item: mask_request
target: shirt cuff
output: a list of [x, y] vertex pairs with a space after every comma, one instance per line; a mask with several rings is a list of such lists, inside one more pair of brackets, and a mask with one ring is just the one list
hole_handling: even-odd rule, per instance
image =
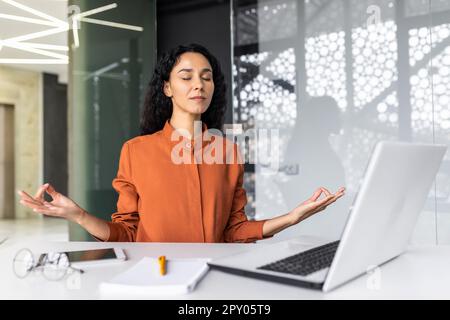
[[257, 221], [255, 221], [259, 223], [258, 229], [259, 227], [259, 236], [258, 240], [268, 239], [273, 237], [273, 235], [265, 236], [263, 234], [263, 227], [264, 223], [269, 219], [264, 219], [266, 220], [261, 220]]
[[268, 239], [272, 237], [272, 235], [270, 236], [263, 236], [263, 226], [266, 220], [268, 219], [264, 220], [251, 220], [247, 222], [248, 224], [248, 230], [247, 228], [248, 235], [247, 239], [242, 241], [235, 241], [238, 242], [254, 242], [258, 240]]
[[108, 222], [108, 225], [110, 229], [110, 232], [109, 237], [107, 241], [110, 242], [114, 242], [121, 241], [121, 235], [125, 232], [121, 224], [116, 222]]
[[108, 221], [107, 222], [109, 229], [109, 235], [108, 239], [104, 240], [103, 240], [92, 235], [93, 238], [100, 242], [115, 242], [119, 241], [119, 238], [122, 231], [120, 226], [119, 223], [116, 223]]

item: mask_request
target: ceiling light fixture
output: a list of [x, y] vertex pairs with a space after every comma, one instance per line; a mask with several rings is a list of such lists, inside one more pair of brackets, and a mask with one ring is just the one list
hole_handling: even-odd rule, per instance
[[19, 16], [6, 14], [0, 13], [0, 19], [5, 19], [9, 20], [18, 21], [36, 24], [51, 26], [61, 26], [52, 21], [37, 19]]
[[7, 41], [3, 40], [5, 41], [2, 41], [3, 46], [17, 49], [25, 51], [42, 55], [58, 59], [67, 60], [68, 60], [68, 56], [66, 55], [55, 53], [47, 50], [43, 50], [27, 45], [25, 45], [19, 42], [15, 42]]
[[102, 25], [119, 28], [131, 30], [136, 31], [143, 31], [143, 28], [141, 27], [128, 25], [120, 23], [113, 22], [102, 20], [95, 19], [89, 18], [80, 18], [80, 21], [90, 23]]
[[37, 43], [27, 42], [21, 42], [21, 44], [26, 45], [33, 48], [47, 49], [55, 51], [69, 51], [69, 50], [68, 46], [54, 45]]
[[67, 64], [67, 61], [66, 61], [59, 59], [0, 59], [0, 64]]
[[51, 51], [69, 51], [68, 46], [63, 46], [40, 43], [23, 42], [30, 40], [69, 31], [71, 28], [73, 34], [74, 48], [78, 48], [80, 44], [78, 30], [80, 27], [81, 22], [89, 23], [141, 32], [144, 31], [142, 27], [109, 21], [89, 18], [86, 17], [116, 8], [118, 4], [114, 3], [96, 8], [83, 12], [75, 14], [69, 17], [69, 23], [13, 0], [0, 0], [5, 3], [32, 14], [43, 19], [38, 19], [6, 14], [0, 14], [0, 19], [10, 20], [34, 24], [49, 26], [53, 28], [46, 30], [23, 35], [7, 39], [0, 40], [0, 50], [4, 47], [8, 47], [49, 57], [56, 59], [0, 59], [0, 64], [4, 64], [11, 63], [18, 64], [22, 63], [27, 64], [68, 64], [68, 55], [60, 54]]

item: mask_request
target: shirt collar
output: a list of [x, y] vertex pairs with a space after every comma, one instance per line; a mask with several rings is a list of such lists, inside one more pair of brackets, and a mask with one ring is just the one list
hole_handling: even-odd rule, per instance
[[[176, 139], [172, 141], [172, 135], [175, 130], [176, 132], [176, 129], [170, 124], [169, 119], [166, 121], [162, 131], [163, 136], [170, 142], [173, 144], [177, 144], [182, 140], [180, 137], [178, 141]], [[202, 122], [202, 137], [197, 138], [199, 143], [201, 141], [202, 141], [202, 145], [203, 147], [211, 141], [208, 140], [203, 140], [203, 136], [206, 130], [207, 131], [208, 129], [206, 123]], [[180, 134], [186, 142], [190, 140], [187, 137], [182, 136], [181, 133]], [[190, 139], [191, 143], [197, 142], [196, 140], [195, 142], [193, 137], [192, 139]]]

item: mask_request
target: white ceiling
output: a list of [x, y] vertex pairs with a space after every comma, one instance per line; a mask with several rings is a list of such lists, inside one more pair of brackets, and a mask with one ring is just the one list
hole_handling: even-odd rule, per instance
[[[20, 36], [53, 28], [54, 27], [4, 19], [0, 17], [0, 40]], [[67, 22], [67, 0], [14, 0], [14, 1], [40, 11], [46, 14]], [[8, 66], [18, 68], [43, 72], [58, 74], [60, 82], [67, 83], [68, 64], [7, 64]], [[36, 53], [31, 53], [18, 49], [0, 46], [0, 59], [47, 59], [49, 58]], [[56, 45], [67, 46], [68, 38], [67, 32], [63, 32], [58, 34], [41, 37], [27, 41], [29, 42]], [[15, 7], [0, 0], [0, 14], [5, 14], [25, 17], [43, 20], [43, 18]], [[51, 51], [57, 53], [67, 55], [69, 52], [59, 51]]]

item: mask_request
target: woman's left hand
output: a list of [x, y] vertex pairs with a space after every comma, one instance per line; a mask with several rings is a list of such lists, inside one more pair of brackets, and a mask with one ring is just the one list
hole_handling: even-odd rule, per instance
[[[294, 225], [305, 219], [313, 215], [318, 212], [322, 211], [329, 205], [333, 203], [338, 199], [343, 196], [345, 192], [345, 188], [341, 187], [335, 194], [330, 193], [326, 188], [321, 187], [317, 189], [313, 195], [290, 212], [289, 214], [292, 219]], [[325, 197], [321, 199], [318, 198], [324, 193]]]

